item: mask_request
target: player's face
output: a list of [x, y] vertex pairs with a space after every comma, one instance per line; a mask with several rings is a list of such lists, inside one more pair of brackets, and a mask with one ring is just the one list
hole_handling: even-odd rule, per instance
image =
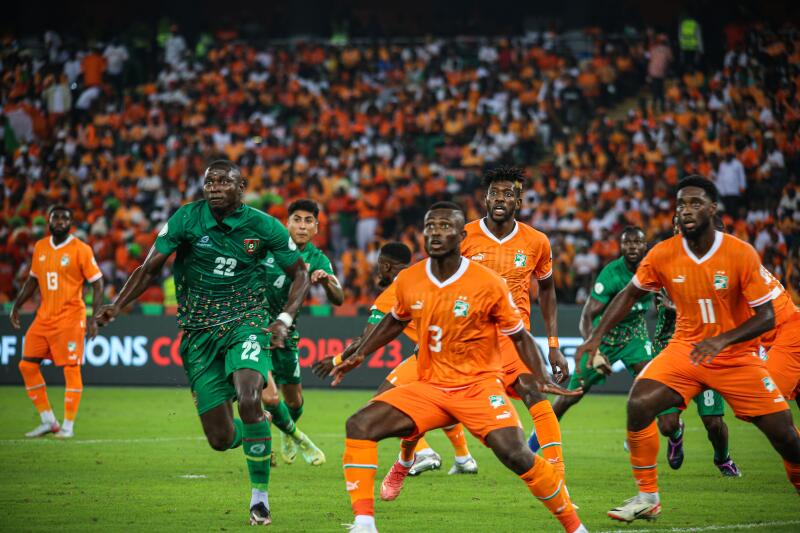
[[52, 235], [59, 238], [66, 236], [69, 232], [72, 222], [71, 214], [67, 211], [63, 210], [56, 210], [51, 213], [49, 220], [49, 228]]
[[442, 257], [460, 252], [460, 245], [465, 235], [463, 217], [460, 212], [449, 209], [437, 209], [426, 212], [423, 234], [426, 251], [430, 257]]
[[515, 213], [521, 206], [521, 199], [517, 194], [517, 190], [512, 181], [498, 181], [490, 184], [486, 194], [485, 201], [488, 216], [496, 223], [502, 223], [514, 218]]
[[381, 255], [379, 255], [377, 262], [377, 267], [378, 285], [382, 288], [388, 287], [392, 282], [400, 271], [407, 267], [407, 265], [394, 260], [388, 257]]
[[637, 265], [643, 258], [647, 249], [647, 243], [645, 235], [639, 231], [630, 231], [622, 235], [620, 242], [620, 248], [623, 256], [629, 264]]
[[209, 167], [206, 171], [204, 178], [203, 191], [203, 195], [212, 210], [222, 212], [234, 208], [240, 204], [244, 189], [244, 179], [239, 175], [222, 168]]
[[688, 238], [694, 238], [700, 235], [707, 230], [713, 219], [717, 209], [717, 204], [711, 201], [706, 194], [704, 190], [698, 187], [685, 187], [678, 192], [676, 210], [681, 233]]
[[295, 243], [302, 246], [311, 241], [318, 232], [318, 221], [311, 212], [301, 210], [297, 210], [290, 215], [287, 224], [287, 229], [291, 237]]

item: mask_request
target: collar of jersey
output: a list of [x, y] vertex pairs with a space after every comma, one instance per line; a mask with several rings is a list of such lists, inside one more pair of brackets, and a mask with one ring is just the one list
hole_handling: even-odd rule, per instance
[[[234, 229], [243, 223], [245, 211], [249, 208], [243, 203], [239, 208], [230, 215], [223, 219], [224, 224], [231, 229]], [[202, 213], [206, 227], [210, 228], [215, 226], [219, 226], [219, 224], [213, 215], [207, 202], [204, 202]]]
[[55, 245], [52, 235], [51, 235], [49, 240], [51, 247], [55, 250], [62, 248], [71, 242], [74, 237], [71, 233], [61, 244], [57, 245]]
[[427, 275], [430, 281], [439, 288], [443, 288], [457, 281], [466, 271], [470, 262], [467, 258], [462, 256], [460, 266], [453, 275], [444, 281], [439, 281], [432, 272], [431, 265], [432, 259], [428, 258], [425, 266]]
[[486, 236], [494, 241], [499, 244], [503, 244], [507, 242], [513, 238], [517, 233], [519, 229], [519, 223], [515, 220], [514, 228], [508, 235], [501, 239], [498, 239], [489, 229], [485, 222], [485, 218], [481, 218], [479, 222], [480, 227]]
[[692, 252], [685, 238], [681, 235], [681, 239], [684, 250], [689, 257], [697, 264], [701, 264], [710, 259], [714, 255], [721, 245], [723, 240], [723, 233], [719, 231], [715, 231], [715, 238], [711, 247], [703, 257], [699, 258]]

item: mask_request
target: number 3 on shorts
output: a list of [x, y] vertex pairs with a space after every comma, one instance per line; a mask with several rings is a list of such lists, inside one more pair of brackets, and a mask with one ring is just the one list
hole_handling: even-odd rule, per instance
[[247, 340], [242, 343], [242, 360], [246, 360], [248, 359], [257, 362], [259, 361], [258, 356], [261, 351], [261, 347], [260, 343], [256, 340]]

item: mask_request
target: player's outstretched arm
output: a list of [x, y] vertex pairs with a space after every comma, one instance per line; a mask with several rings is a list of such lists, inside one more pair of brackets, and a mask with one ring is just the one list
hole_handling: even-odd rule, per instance
[[555, 284], [552, 276], [538, 281], [540, 292], [539, 297], [540, 307], [543, 318], [548, 339], [549, 350], [548, 357], [551, 367], [558, 370], [556, 377], [557, 383], [563, 383], [569, 379], [569, 371], [566, 360], [559, 346], [550, 344], [550, 339], [558, 340], [557, 311], [557, 302]]
[[103, 279], [101, 276], [100, 278], [91, 283], [92, 287], [93, 295], [92, 303], [93, 311], [92, 315], [87, 322], [87, 337], [90, 339], [94, 339], [97, 333], [98, 326], [97, 323], [97, 318], [103, 306]]
[[576, 361], [580, 361], [585, 353], [589, 353], [593, 355], [600, 346], [602, 338], [619, 322], [629, 313], [636, 301], [646, 295], [647, 291], [639, 288], [631, 282], [620, 292], [619, 292], [607, 306], [600, 321], [589, 337], [577, 348], [574, 356]]
[[710, 338], [704, 340], [695, 344], [690, 356], [693, 363], [698, 364], [709, 362], [720, 352], [728, 346], [753, 339], [774, 328], [776, 323], [772, 301], [767, 302], [754, 308], [755, 314], [737, 327]]
[[308, 271], [305, 263], [301, 258], [294, 263], [283, 270], [292, 281], [290, 288], [286, 305], [275, 321], [266, 328], [267, 332], [271, 333], [271, 347], [284, 347], [284, 343], [288, 333], [288, 329], [292, 324], [308, 292], [310, 285], [310, 280]]
[[121, 310], [131, 303], [135, 301], [160, 274], [169, 256], [157, 251], [155, 246], [153, 246], [142, 264], [134, 270], [113, 302], [100, 308], [95, 315], [97, 324], [102, 327], [114, 320]]
[[29, 274], [22, 287], [20, 290], [19, 294], [12, 307], [10, 313], [10, 319], [13, 329], [21, 329], [21, 324], [19, 318], [19, 310], [31, 297], [39, 288], [37, 279]]
[[322, 378], [329, 376], [334, 368], [352, 356], [361, 344], [362, 342], [378, 324], [368, 323], [365, 327], [361, 335], [346, 346], [342, 353], [335, 356], [328, 356], [316, 362], [312, 367], [312, 371], [317, 377]]
[[573, 391], [563, 388], [557, 384], [547, 372], [544, 366], [542, 357], [538, 347], [529, 332], [523, 328], [519, 331], [509, 336], [513, 342], [520, 357], [527, 367], [531, 370], [532, 374], [537, 381], [541, 392], [567, 396], [578, 396], [583, 393], [581, 389]]
[[374, 352], [387, 344], [399, 336], [405, 328], [408, 322], [399, 321], [393, 314], [386, 314], [381, 321], [367, 336], [363, 337], [361, 343], [353, 354], [332, 370], [331, 374], [334, 378], [332, 384], [334, 386], [341, 382], [345, 374], [359, 366], [366, 356]]
[[344, 293], [341, 285], [336, 276], [321, 269], [314, 271], [311, 275], [311, 283], [321, 283], [328, 299], [333, 305], [338, 306], [342, 305], [344, 301]]

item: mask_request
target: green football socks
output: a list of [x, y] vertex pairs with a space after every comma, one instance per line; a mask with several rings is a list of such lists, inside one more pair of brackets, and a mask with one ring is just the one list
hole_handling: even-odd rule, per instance
[[272, 446], [270, 425], [266, 419], [254, 424], [243, 424], [243, 435], [242, 442], [252, 488], [266, 492], [269, 481], [270, 469], [270, 459]]

